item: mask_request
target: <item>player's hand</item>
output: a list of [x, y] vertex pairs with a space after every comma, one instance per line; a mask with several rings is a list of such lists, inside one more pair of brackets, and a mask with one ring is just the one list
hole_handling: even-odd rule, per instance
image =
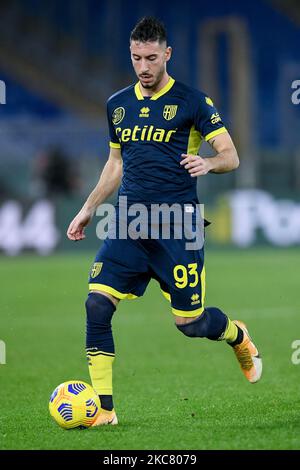
[[81, 240], [85, 238], [84, 230], [86, 226], [87, 226], [91, 219], [93, 214], [85, 210], [81, 210], [77, 215], [72, 221], [69, 226], [67, 232], [67, 236], [70, 240], [77, 241]]
[[191, 177], [195, 177], [205, 175], [213, 168], [209, 158], [203, 158], [197, 155], [185, 154], [180, 155], [184, 159], [179, 163], [184, 166], [184, 168], [188, 170], [191, 176]]

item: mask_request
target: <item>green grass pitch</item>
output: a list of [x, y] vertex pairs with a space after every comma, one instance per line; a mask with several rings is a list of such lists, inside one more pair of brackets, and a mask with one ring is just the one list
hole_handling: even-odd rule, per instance
[[144, 449], [149, 450], [184, 449], [300, 449], [300, 366], [292, 363], [292, 342], [300, 337], [300, 273], [299, 250], [260, 249], [248, 251], [216, 251], [207, 248], [207, 305], [221, 306], [230, 317], [244, 320], [261, 351], [264, 362], [263, 378], [260, 383], [252, 385], [242, 376], [231, 348], [222, 342], [186, 338], [175, 328], [168, 302], [164, 299], [155, 283], [151, 284], [142, 299], [121, 302], [113, 323], [117, 357], [114, 368], [114, 397], [120, 426], [81, 430], [64, 431], [53, 422], [48, 412], [48, 400], [53, 389], [61, 382], [72, 379], [89, 380], [84, 350], [85, 334], [85, 317], [84, 304], [87, 286], [87, 275], [93, 260], [93, 253], [74, 255], [56, 255], [47, 259], [28, 255], [17, 258], [0, 258], [1, 303], [0, 308], [0, 339], [6, 342], [6, 365], [0, 365], [0, 449]]

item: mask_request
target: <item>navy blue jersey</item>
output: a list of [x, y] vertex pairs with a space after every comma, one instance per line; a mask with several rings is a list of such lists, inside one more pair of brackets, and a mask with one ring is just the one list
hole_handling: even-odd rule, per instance
[[196, 187], [197, 178], [192, 178], [186, 169], [180, 165], [181, 153], [198, 154], [202, 140], [207, 141], [217, 135], [226, 131], [218, 112], [214, 106], [212, 100], [203, 93], [170, 78], [166, 86], [157, 93], [150, 97], [143, 97], [138, 83], [122, 90], [110, 97], [107, 103], [107, 110], [110, 138], [110, 147], [115, 148], [121, 148], [123, 163], [123, 179], [118, 195], [127, 196], [129, 205], [137, 202], [146, 204], [157, 203], [198, 203]]

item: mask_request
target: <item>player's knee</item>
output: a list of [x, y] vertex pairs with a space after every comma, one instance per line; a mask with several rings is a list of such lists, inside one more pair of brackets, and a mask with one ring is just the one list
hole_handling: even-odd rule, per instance
[[187, 323], [176, 323], [176, 327], [185, 335], [189, 337], [206, 337], [208, 332], [208, 321], [207, 316], [205, 311], [204, 309], [203, 313], [194, 320]]
[[114, 353], [114, 346], [112, 334], [112, 328], [111, 319], [116, 308], [109, 298], [99, 293], [91, 292], [86, 301], [86, 310], [87, 314], [86, 323], [86, 348], [91, 348]]
[[87, 316], [87, 323], [92, 324], [96, 324], [100, 326], [110, 325], [113, 314], [116, 309], [115, 305], [111, 301], [108, 297], [105, 296], [100, 293], [90, 293], [85, 303]]

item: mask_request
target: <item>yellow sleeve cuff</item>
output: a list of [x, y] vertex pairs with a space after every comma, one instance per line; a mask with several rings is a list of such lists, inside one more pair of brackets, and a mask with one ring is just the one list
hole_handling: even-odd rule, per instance
[[209, 141], [212, 138], [223, 133], [227, 132], [227, 129], [224, 127], [222, 127], [212, 132], [205, 136], [205, 141]]
[[117, 149], [121, 148], [121, 145], [119, 143], [115, 143], [110, 141], [109, 144], [110, 148], [119, 148]]

